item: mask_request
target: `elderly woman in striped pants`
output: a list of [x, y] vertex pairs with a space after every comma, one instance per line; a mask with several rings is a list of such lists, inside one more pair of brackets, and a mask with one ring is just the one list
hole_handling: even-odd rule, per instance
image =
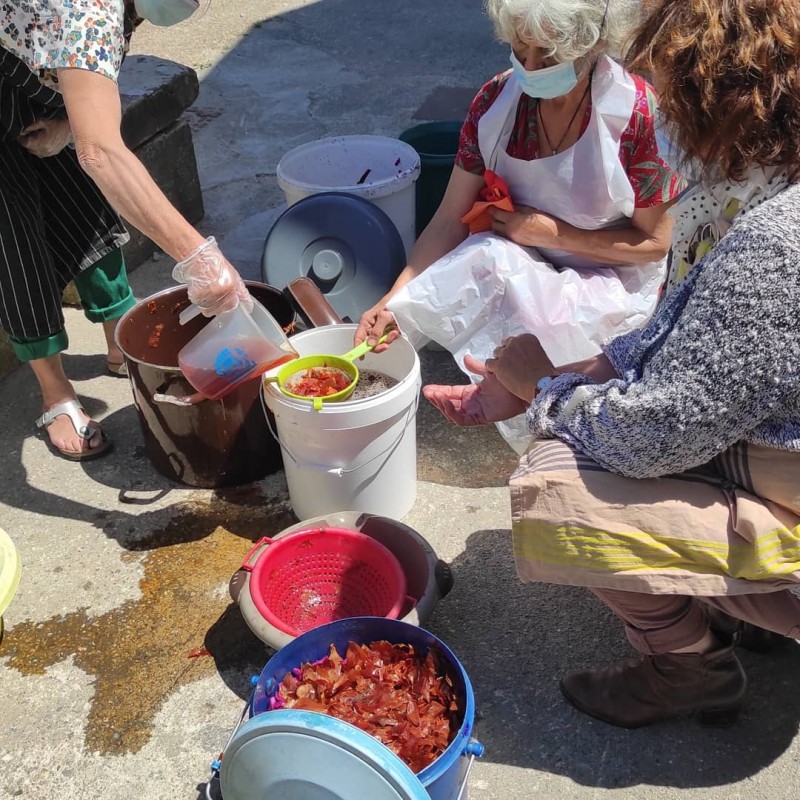
[[133, 153], [126, 148], [120, 135], [121, 109], [116, 78], [132, 31], [144, 18], [162, 26], [181, 21], [197, 8], [197, 0], [54, 0], [47, 3], [10, 1], [0, 8], [0, 325], [10, 337], [17, 356], [32, 367], [40, 387], [44, 414], [36, 422], [58, 454], [71, 460], [98, 457], [109, 445], [99, 425], [88, 417], [64, 371], [60, 354], [68, 345], [61, 305], [62, 291], [74, 280], [88, 319], [103, 324], [108, 351], [108, 370], [122, 372], [122, 355], [113, 341], [117, 319], [134, 304], [120, 248], [129, 238], [118, 213], [181, 263], [177, 276], [188, 284], [189, 297], [208, 314], [251, 300], [239, 276], [210, 239], [197, 232], [168, 201]]

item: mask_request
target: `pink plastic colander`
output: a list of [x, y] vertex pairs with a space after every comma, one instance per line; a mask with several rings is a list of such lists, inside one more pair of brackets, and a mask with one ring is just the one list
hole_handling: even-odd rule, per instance
[[[256, 542], [245, 558], [242, 567], [251, 571], [250, 594], [256, 609], [273, 626], [286, 633], [295, 636], [323, 624], [347, 617], [368, 616], [398, 619], [406, 599], [406, 578], [399, 561], [384, 545], [367, 535], [347, 529], [331, 527], [303, 529], [276, 539], [266, 537]], [[259, 548], [264, 548], [252, 566], [249, 560]]]

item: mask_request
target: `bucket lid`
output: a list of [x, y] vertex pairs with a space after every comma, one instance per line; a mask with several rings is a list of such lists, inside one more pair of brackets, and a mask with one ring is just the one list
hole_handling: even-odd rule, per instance
[[14, 595], [20, 580], [21, 568], [20, 560], [13, 543], [4, 530], [0, 528], [0, 616], [5, 611]]
[[354, 800], [359, 797], [374, 800], [431, 800], [421, 781], [401, 759], [373, 737], [348, 723], [320, 713], [290, 710], [277, 710], [255, 715], [237, 730], [226, 749], [220, 771], [221, 790], [225, 800], [268, 800], [279, 797], [283, 800]]
[[360, 197], [342, 192], [324, 192], [306, 197], [289, 207], [277, 220], [268, 234], [262, 259], [262, 276], [267, 283], [283, 288], [298, 277], [308, 277], [316, 284], [339, 315], [357, 321], [362, 313], [376, 303], [390, 289], [406, 262], [403, 241], [390, 217], [378, 206]]

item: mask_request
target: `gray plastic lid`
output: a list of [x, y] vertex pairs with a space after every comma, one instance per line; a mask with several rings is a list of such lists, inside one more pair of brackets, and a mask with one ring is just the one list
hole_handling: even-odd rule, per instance
[[365, 199], [342, 192], [326, 192], [309, 196], [292, 205], [278, 218], [267, 236], [262, 261], [262, 275], [265, 282], [282, 289], [295, 279], [306, 276], [315, 282], [339, 315], [357, 321], [363, 312], [385, 295], [406, 263], [403, 241], [393, 222], [382, 209]]
[[338, 719], [314, 712], [278, 710], [257, 714], [239, 728], [226, 748], [220, 770], [221, 791], [225, 800], [376, 800], [431, 800], [425, 787], [404, 762], [385, 746], [363, 731]]

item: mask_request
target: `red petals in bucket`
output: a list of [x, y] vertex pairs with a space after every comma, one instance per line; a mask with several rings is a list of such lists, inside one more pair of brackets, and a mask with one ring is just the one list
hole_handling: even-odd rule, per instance
[[435, 651], [431, 650], [424, 656], [417, 654], [412, 646], [379, 641], [366, 646], [350, 642], [344, 659], [332, 645], [327, 657], [318, 662], [305, 664], [286, 675], [270, 702], [271, 709], [285, 708], [325, 713], [354, 725], [375, 737], [394, 752], [417, 774], [442, 755], [459, 728], [459, 709], [451, 678], [445, 672]]

